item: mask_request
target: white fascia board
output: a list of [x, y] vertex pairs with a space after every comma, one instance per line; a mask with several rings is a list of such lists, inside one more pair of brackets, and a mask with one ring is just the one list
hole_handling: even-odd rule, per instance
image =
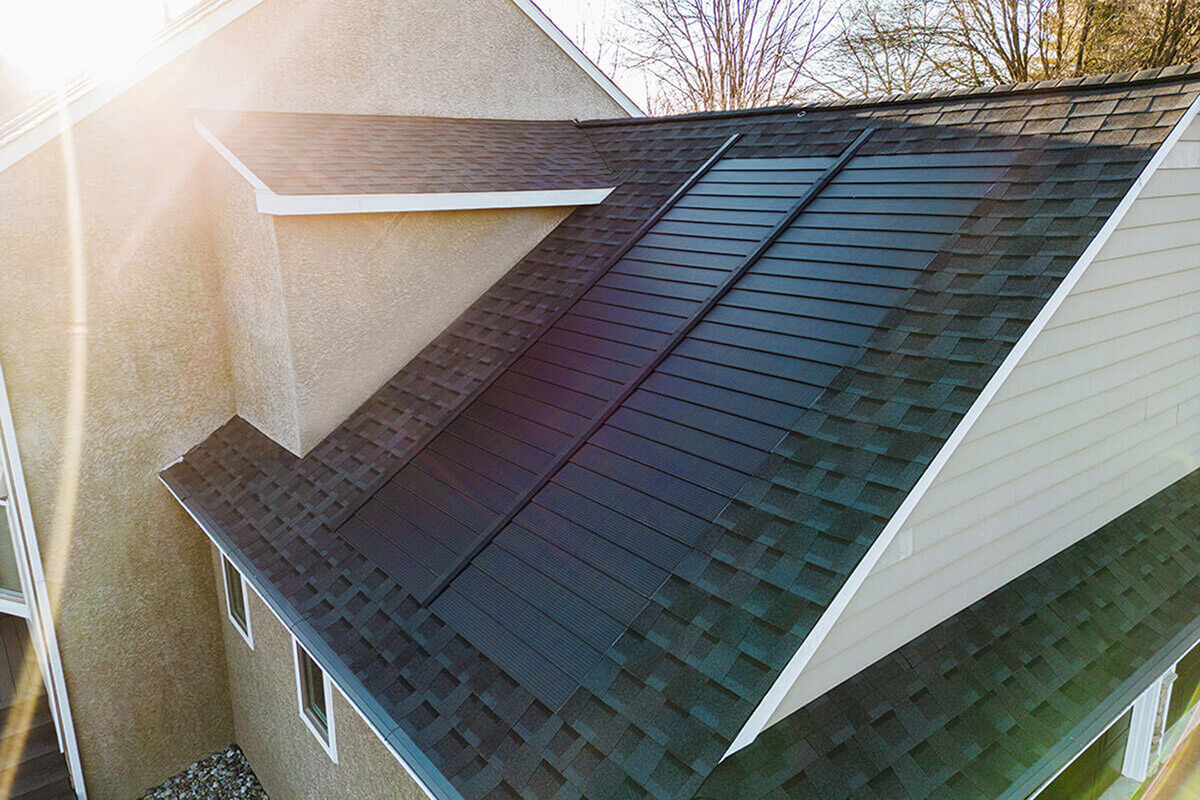
[[[335, 688], [368, 728], [385, 747], [429, 800], [463, 800], [456, 795], [444, 798], [434, 791], [395, 747], [384, 732], [380, 729], [337, 681], [329, 665], [322, 662], [321, 657], [309, 653], [325, 674], [330, 685]], [[238, 566], [232, 554], [208, 528], [206, 524], [159, 474], [158, 479], [223, 557]], [[254, 578], [238, 569], [239, 574], [279, 624], [287, 631], [294, 643], [300, 640], [294, 624], [287, 621], [283, 612], [258, 586]]]
[[749, 718], [722, 758], [726, 758], [752, 743], [763, 730], [825, 638], [955, 451], [1029, 349], [1117, 229], [1137, 198], [1200, 111], [1200, 96], [1193, 101], [1096, 235], [981, 392], [878, 537], [868, 550]]
[[524, 13], [567, 55], [631, 117], [641, 117], [646, 116], [631, 99], [589, 58], [582, 51], [532, 0], [511, 0]]
[[586, 189], [478, 192], [325, 195], [279, 195], [269, 189], [256, 189], [257, 207], [260, 213], [276, 216], [419, 212], [527, 208], [595, 205], [602, 202], [616, 187], [602, 187]]
[[54, 139], [65, 129], [84, 119], [133, 86], [261, 3], [263, 0], [230, 0], [215, 8], [199, 19], [154, 46], [141, 57], [112, 76], [97, 83], [77, 97], [61, 102], [56, 113], [15, 134], [0, 146], [0, 172], [6, 169]]
[[289, 216], [495, 209], [552, 207], [596, 205], [604, 201], [616, 187], [558, 190], [422, 193], [302, 195], [281, 195], [272, 190], [205, 125], [197, 118], [193, 126], [201, 137], [251, 185], [255, 193], [257, 210], [263, 214], [274, 216]]

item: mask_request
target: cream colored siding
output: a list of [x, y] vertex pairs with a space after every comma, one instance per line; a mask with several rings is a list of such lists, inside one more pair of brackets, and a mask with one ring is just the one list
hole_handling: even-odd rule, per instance
[[770, 721], [777, 721], [888, 653], [1086, 535], [1200, 466], [1200, 165], [1200, 131], [1195, 124], [1130, 209], [1119, 227], [979, 418], [858, 591]]

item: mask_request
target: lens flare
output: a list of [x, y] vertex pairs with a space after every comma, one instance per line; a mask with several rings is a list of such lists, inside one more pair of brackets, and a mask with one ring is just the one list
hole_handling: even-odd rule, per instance
[[0, 57], [37, 88], [48, 89], [58, 87], [71, 77], [82, 72], [106, 74], [135, 59], [146, 42], [170, 19], [195, 4], [196, 0], [7, 0], [0, 0]]

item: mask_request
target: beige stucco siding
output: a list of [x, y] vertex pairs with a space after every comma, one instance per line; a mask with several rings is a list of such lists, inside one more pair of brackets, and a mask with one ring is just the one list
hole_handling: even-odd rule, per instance
[[[338, 761], [334, 763], [299, 717], [291, 635], [253, 590], [247, 592], [253, 644], [253, 650], [228, 619], [224, 596], [220, 600], [231, 690], [234, 702], [236, 739], [272, 800], [424, 800], [428, 797], [336, 688], [333, 693], [333, 714]], [[221, 555], [212, 547], [217, 586], [221, 586]]]
[[572, 209], [517, 209], [277, 218], [275, 225], [296, 390], [299, 452], [305, 452], [322, 439], [552, 230]]
[[213, 151], [205, 156], [211, 210], [209, 219], [216, 256], [237, 413], [293, 453], [301, 451], [295, 375], [286, 306], [273, 218], [257, 213], [253, 188]]
[[[165, 123], [155, 106], [163, 84], [146, 85], [78, 125], [67, 154], [60, 141], [47, 146], [0, 174], [0, 351], [58, 634], [65, 675], [91, 797], [126, 798], [224, 743], [231, 734], [231, 713], [207, 551], [189, 519], [156, 482], [156, 472], [232, 413], [229, 372], [207, 230], [195, 222], [203, 217], [204, 195], [194, 180], [194, 152], [180, 146], [180, 127]], [[70, 209], [73, 192], [78, 191], [81, 264], [76, 270], [70, 249]], [[77, 180], [68, 179], [64, 156], [71, 155]], [[72, 386], [82, 389], [73, 406]], [[76, 298], [82, 314], [74, 320]]]
[[[192, 129], [191, 111], [199, 107], [510, 116], [591, 117], [617, 114], [615, 104], [509, 0], [454, 3], [267, 0], [214, 36], [73, 127], [73, 164], [78, 176], [82, 295], [75, 295], [69, 203], [76, 182], [67, 178], [61, 140], [50, 143], [0, 173], [0, 349], [50, 594], [89, 793], [99, 799], [128, 797], [233, 740], [233, 714], [209, 552], [201, 534], [156, 479], [156, 473], [236, 413], [235, 382], [226, 330], [229, 284], [219, 267], [227, 257], [248, 268], [235, 279], [264, 287], [261, 246], [234, 253], [214, 236], [213, 221], [233, 208], [212, 201], [204, 177], [212, 150]], [[248, 323], [245, 308], [227, 330], [243, 346]], [[71, 386], [82, 375], [80, 415], [71, 416]], [[74, 298], [79, 297], [84, 319], [72, 320]]]
[[1200, 149], [1200, 126], [1193, 125], [1181, 146], [1157, 172], [1105, 246], [982, 413], [853, 598], [772, 719], [776, 721], [963, 608], [1075, 542], [1200, 466], [1200, 160], [1186, 154]]
[[452, 3], [414, 0], [267, 0], [230, 25], [223, 33], [198, 47], [188, 58], [203, 62], [209, 78], [195, 97], [197, 107], [290, 111], [424, 115], [469, 117], [581, 119], [626, 116], [622, 108], [510, 0], [456, 0]]

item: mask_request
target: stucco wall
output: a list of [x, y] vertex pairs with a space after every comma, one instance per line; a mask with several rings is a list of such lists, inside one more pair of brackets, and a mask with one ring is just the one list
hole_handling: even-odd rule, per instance
[[[232, 724], [207, 550], [188, 518], [158, 484], [155, 473], [232, 414], [232, 397], [209, 239], [203, 226], [204, 200], [193, 171], [197, 151], [181, 145], [183, 127], [165, 123], [156, 102], [162, 82], [144, 87], [76, 126], [72, 161], [78, 179], [69, 178], [62, 140], [44, 148], [0, 174], [0, 319], [0, 347], [34, 519], [54, 608], [64, 669], [90, 794], [97, 798], [126, 798], [230, 739]], [[71, 196], [78, 189], [80, 262], [71, 256]], [[72, 385], [83, 389], [73, 407]]]
[[[506, 116], [605, 116], [616, 106], [508, 0], [476, 0], [454, 4], [352, 0], [268, 0], [73, 128], [72, 177], [59, 139], [0, 173], [0, 345], [37, 533], [41, 545], [89, 793], [101, 799], [129, 797], [234, 738], [215, 586], [204, 538], [156, 480], [156, 473], [235, 413], [234, 384], [224, 327], [224, 305], [202, 164], [212, 153], [191, 128], [190, 109], [207, 107], [357, 112], [492, 114]], [[72, 230], [79, 230], [81, 260], [72, 257]], [[69, 213], [77, 186], [79, 214]]]
[[300, 451], [307, 451], [333, 429], [509, 269], [569, 213], [570, 208], [519, 209], [278, 218], [275, 223], [296, 388]]
[[[253, 643], [253, 650], [229, 620], [223, 591], [220, 602], [230, 686], [234, 702], [236, 740], [272, 800], [424, 800], [428, 798], [335, 687], [333, 694], [333, 713], [338, 759], [334, 764], [299, 716], [291, 635], [252, 589], [247, 592]], [[217, 586], [221, 586], [219, 551], [212, 549]]]
[[[576, 63], [572, 61], [511, 0], [456, 0], [449, 2], [410, 0], [267, 0], [230, 25], [221, 35], [201, 45], [190, 58], [203, 61], [208, 72], [206, 91], [195, 96], [196, 106], [287, 111], [432, 115], [471, 117], [584, 119], [627, 115]], [[369, 80], [386, 74], [387, 80]]]

